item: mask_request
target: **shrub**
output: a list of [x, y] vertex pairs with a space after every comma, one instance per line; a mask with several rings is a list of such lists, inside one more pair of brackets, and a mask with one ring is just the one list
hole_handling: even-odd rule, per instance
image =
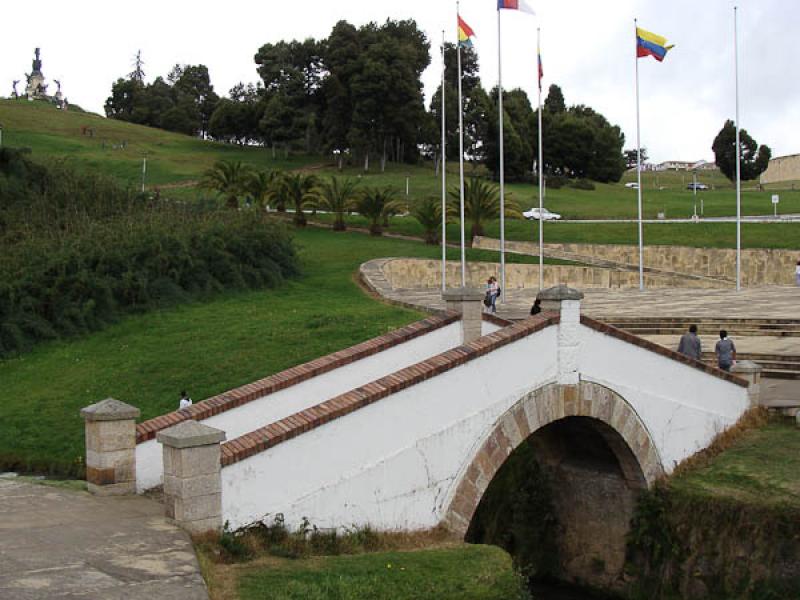
[[100, 329], [125, 314], [171, 305], [224, 290], [273, 287], [299, 271], [291, 239], [285, 228], [257, 211], [217, 211], [168, 203], [152, 197], [137, 195], [104, 178], [76, 173], [63, 164], [44, 169], [19, 152], [0, 150], [0, 242], [5, 250], [0, 257], [0, 358], [30, 349], [37, 341], [80, 334]]
[[572, 188], [580, 190], [593, 191], [596, 189], [594, 184], [591, 180], [584, 178], [580, 178], [570, 182], [569, 185]]

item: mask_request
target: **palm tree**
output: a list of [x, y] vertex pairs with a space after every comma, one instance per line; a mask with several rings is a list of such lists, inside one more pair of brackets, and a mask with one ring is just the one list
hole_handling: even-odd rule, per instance
[[333, 231], [344, 231], [346, 228], [344, 217], [345, 213], [355, 208], [355, 190], [359, 181], [348, 178], [340, 179], [336, 177], [331, 177], [329, 181], [323, 182], [320, 186], [318, 204], [322, 209], [329, 211], [335, 214], [335, 219], [333, 227]]
[[396, 192], [392, 189], [387, 187], [385, 188], [370, 188], [364, 191], [357, 205], [359, 213], [370, 220], [370, 231], [371, 235], [379, 236], [383, 234], [382, 221], [387, 215], [395, 212], [400, 209], [395, 199]]
[[[471, 177], [464, 185], [464, 206], [465, 218], [471, 222], [470, 247], [474, 237], [484, 235], [484, 222], [500, 217], [500, 201], [498, 187], [477, 177]], [[516, 204], [506, 197], [505, 206], [505, 216], [521, 218], [521, 214]], [[453, 188], [450, 193], [451, 199], [449, 208], [456, 212], [460, 212], [460, 196], [458, 188]]]
[[269, 170], [267, 171], [259, 171], [251, 173], [246, 182], [246, 190], [256, 205], [263, 210], [266, 206], [269, 199], [273, 197], [274, 192], [280, 178], [280, 171]]
[[295, 211], [293, 221], [297, 227], [304, 227], [307, 222], [303, 209], [307, 206], [314, 204], [317, 198], [317, 189], [316, 191], [317, 179], [312, 175], [305, 175], [301, 173], [287, 173], [282, 178], [280, 195], [281, 193], [287, 202], [293, 206]]
[[245, 166], [240, 162], [232, 162], [223, 160], [215, 163], [213, 167], [205, 171], [200, 185], [205, 188], [214, 190], [226, 197], [226, 207], [236, 209], [239, 207], [239, 196], [245, 192], [245, 188], [250, 171], [249, 167]]
[[[442, 213], [441, 200], [437, 198], [428, 196], [416, 201], [411, 207], [410, 215], [418, 221], [424, 230], [424, 238], [426, 243], [432, 245], [438, 244], [441, 238]], [[446, 221], [450, 223], [451, 208], [447, 207]]]

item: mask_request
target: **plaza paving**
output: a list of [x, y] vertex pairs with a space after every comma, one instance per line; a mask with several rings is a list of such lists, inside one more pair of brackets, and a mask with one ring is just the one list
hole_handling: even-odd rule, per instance
[[204, 600], [208, 597], [191, 541], [187, 535], [166, 521], [163, 505], [144, 497], [96, 497], [87, 493], [36, 484], [14, 478], [0, 476], [0, 598], [12, 600], [123, 600], [148, 597], [160, 600]]

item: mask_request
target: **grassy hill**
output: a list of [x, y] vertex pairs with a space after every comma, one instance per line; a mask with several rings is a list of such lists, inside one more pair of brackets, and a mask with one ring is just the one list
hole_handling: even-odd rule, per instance
[[[215, 195], [195, 187], [203, 171], [219, 159], [240, 161], [262, 169], [311, 169], [319, 176], [345, 175], [359, 179], [362, 186], [392, 186], [403, 198], [408, 182], [409, 199], [441, 195], [441, 180], [429, 163], [417, 165], [388, 164], [384, 173], [376, 165], [367, 174], [359, 166], [346, 167], [342, 173], [320, 156], [274, 157], [269, 149], [214, 143], [153, 128], [130, 124], [79, 111], [63, 112], [46, 103], [0, 100], [0, 123], [4, 127], [3, 144], [31, 148], [38, 159], [66, 158], [87, 168], [107, 173], [138, 187], [141, 183], [142, 159], [147, 154], [147, 187], [159, 186], [164, 196], [186, 202]], [[736, 213], [734, 188], [717, 170], [700, 173], [697, 180], [714, 188], [696, 195], [685, 188], [692, 176], [684, 172], [645, 173], [643, 179], [643, 217], [653, 219], [661, 212], [668, 218], [688, 218], [702, 200], [705, 217], [732, 216]], [[618, 184], [596, 184], [596, 190], [581, 190], [568, 187], [546, 190], [546, 207], [568, 219], [635, 219], [637, 215], [637, 193], [623, 184], [635, 178], [635, 172], [628, 172]], [[734, 223], [703, 223], [699, 224], [654, 224], [645, 226], [646, 244], [712, 247], [735, 247], [736, 233]], [[634, 223], [584, 224], [559, 224], [546, 225], [545, 240], [551, 242], [569, 242], [638, 244], [637, 229]], [[743, 247], [800, 248], [800, 228], [795, 224], [746, 224], [742, 231]], [[775, 191], [757, 191], [754, 182], [746, 182], [741, 209], [744, 215], [772, 214], [771, 196]], [[508, 184], [507, 196], [524, 210], [538, 204], [538, 188], [530, 184]], [[537, 224], [513, 219], [507, 221], [506, 236], [513, 240], [538, 240]], [[781, 194], [780, 214], [800, 213], [800, 191], [784, 190]], [[422, 230], [412, 218], [394, 218], [392, 228], [399, 232], [421, 236]], [[458, 179], [457, 164], [448, 164], [448, 189], [456, 187]], [[499, 222], [487, 222], [487, 234], [499, 237]], [[467, 165], [467, 176], [485, 171]], [[456, 239], [458, 226], [452, 224], [449, 239]]]
[[137, 185], [141, 184], [143, 156], [147, 156], [147, 185], [160, 185], [196, 181], [207, 168], [220, 159], [239, 161], [261, 168], [296, 168], [321, 160], [317, 157], [291, 157], [287, 160], [280, 155], [274, 160], [271, 152], [261, 148], [243, 147], [206, 141], [158, 129], [105, 118], [95, 114], [77, 111], [61, 111], [47, 103], [16, 100], [0, 100], [0, 123], [3, 127], [3, 145], [31, 148], [37, 157], [52, 158], [66, 157], [89, 167]]

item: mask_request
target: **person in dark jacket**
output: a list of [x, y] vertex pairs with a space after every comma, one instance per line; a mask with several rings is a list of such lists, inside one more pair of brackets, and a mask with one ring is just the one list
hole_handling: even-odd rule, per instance
[[720, 339], [716, 344], [715, 349], [715, 353], [717, 357], [719, 368], [725, 371], [729, 371], [736, 360], [736, 348], [732, 340], [728, 339], [726, 330], [720, 330]]
[[537, 299], [535, 299], [534, 303], [531, 308], [530, 313], [531, 316], [535, 315], [541, 312], [541, 301], [538, 297]]
[[702, 354], [701, 341], [697, 334], [697, 326], [693, 324], [689, 326], [689, 331], [681, 337], [677, 351], [680, 353], [696, 360], [701, 360]]

